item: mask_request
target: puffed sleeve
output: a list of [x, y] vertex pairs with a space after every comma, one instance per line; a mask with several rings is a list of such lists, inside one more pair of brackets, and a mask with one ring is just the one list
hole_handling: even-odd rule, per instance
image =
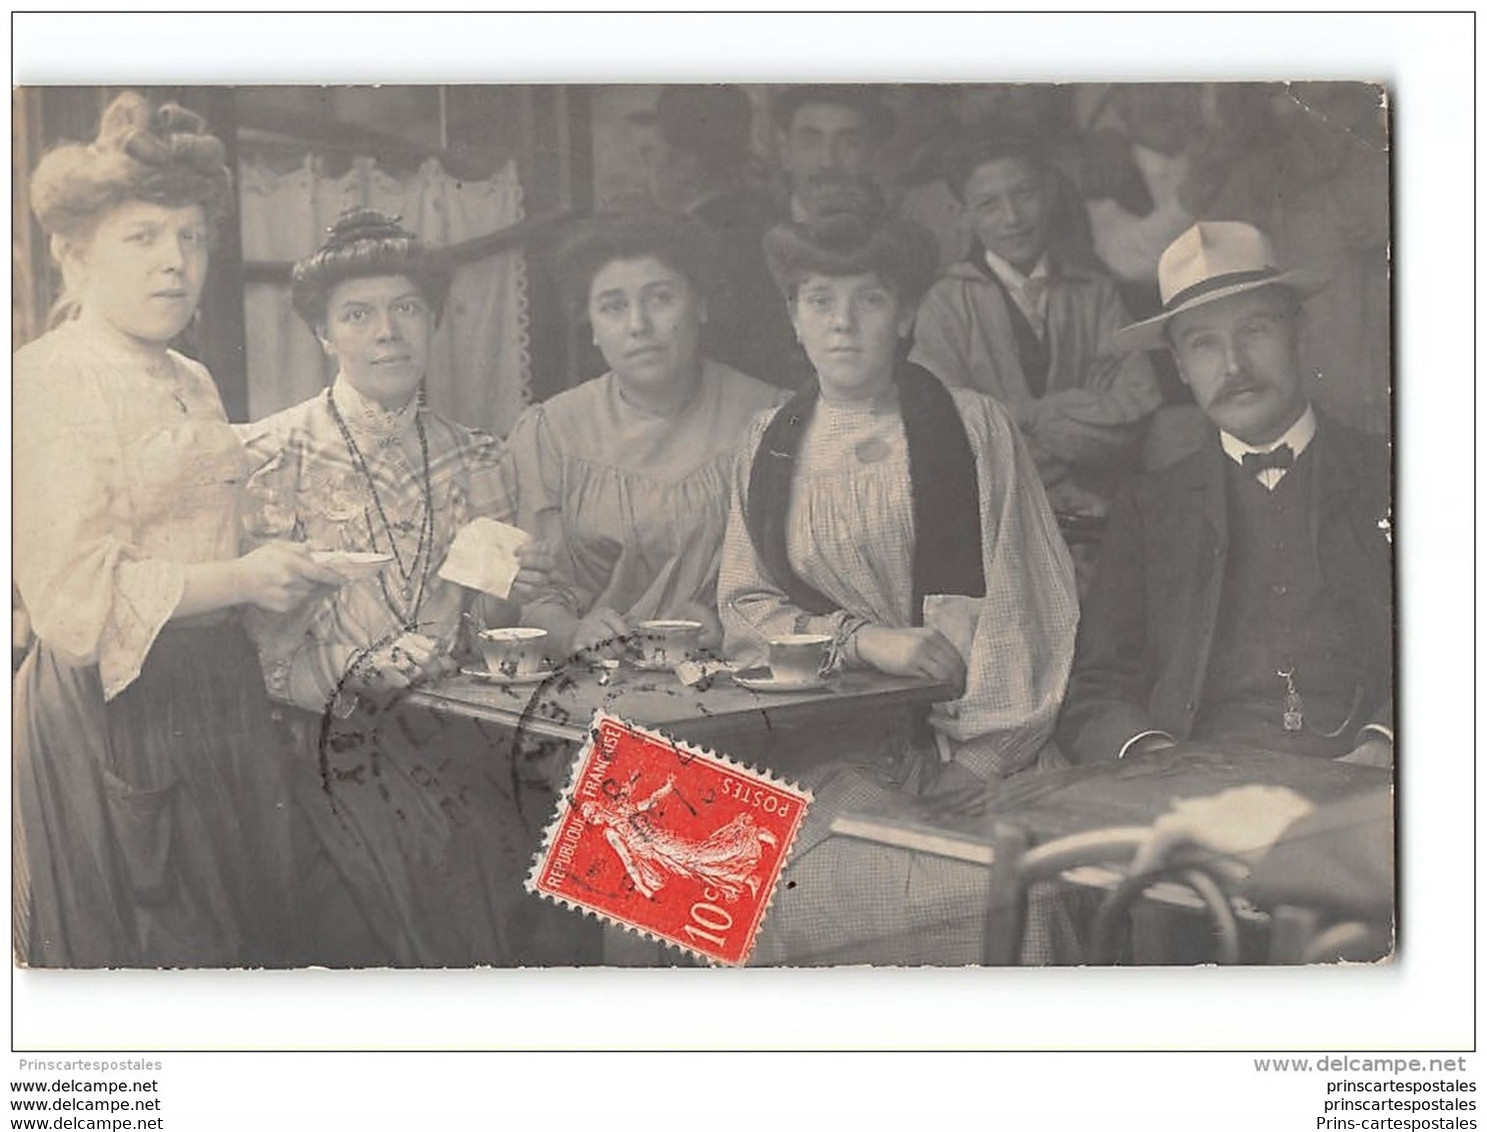
[[1078, 607], [1072, 564], [1043, 491], [1035, 467], [1011, 421], [995, 402], [979, 394], [955, 393], [976, 458], [983, 525], [983, 566], [986, 588], [969, 646], [966, 688], [962, 699], [934, 708], [930, 723], [949, 740], [952, 757], [981, 778], [1000, 778], [1031, 765], [1051, 735], [1068, 680], [1078, 622]]
[[813, 615], [795, 606], [760, 562], [746, 525], [747, 490], [755, 452], [775, 411], [770, 409], [755, 420], [736, 459], [730, 497], [730, 509], [721, 555], [718, 585], [718, 609], [724, 633], [725, 654], [743, 666], [763, 663], [767, 656], [767, 642], [774, 637], [796, 633], [825, 634], [837, 638], [854, 618], [840, 610], [824, 615]]
[[555, 564], [547, 588], [528, 601], [524, 609], [543, 604], [557, 604], [576, 617], [583, 616], [597, 595], [584, 590], [577, 582], [578, 570], [565, 538], [562, 518], [563, 496], [563, 458], [560, 444], [542, 405], [534, 405], [520, 416], [508, 437], [502, 458], [503, 488], [515, 510], [516, 525], [537, 539], [550, 543], [557, 551]]
[[[238, 434], [248, 452], [250, 473], [244, 492], [243, 521], [244, 543], [257, 546], [273, 540], [303, 541], [304, 535], [298, 504], [298, 486], [303, 448], [291, 429], [280, 428], [273, 418], [259, 424], [238, 427]], [[289, 670], [298, 652], [305, 646], [309, 611], [307, 607], [283, 615], [251, 607], [243, 611], [244, 624], [257, 646], [267, 688], [276, 698], [289, 699]]]
[[290, 431], [280, 428], [271, 420], [253, 425], [235, 427], [248, 455], [249, 476], [245, 488], [242, 521], [245, 541], [250, 544], [259, 544], [276, 539], [302, 541], [303, 536], [298, 509], [298, 488], [299, 450]]
[[186, 567], [180, 562], [144, 557], [127, 523], [116, 516], [112, 504], [128, 487], [119, 481], [119, 436], [104, 398], [86, 374], [42, 341], [14, 356], [14, 578], [37, 636], [71, 664], [97, 664], [106, 699], [114, 697], [136, 678], [156, 637], [175, 610], [185, 590]]

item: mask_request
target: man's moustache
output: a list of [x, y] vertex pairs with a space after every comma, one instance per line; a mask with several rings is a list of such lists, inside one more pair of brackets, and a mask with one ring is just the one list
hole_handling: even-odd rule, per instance
[[1228, 380], [1219, 387], [1214, 399], [1215, 403], [1223, 403], [1243, 393], [1258, 391], [1264, 387], [1263, 383], [1259, 382], [1247, 377]]

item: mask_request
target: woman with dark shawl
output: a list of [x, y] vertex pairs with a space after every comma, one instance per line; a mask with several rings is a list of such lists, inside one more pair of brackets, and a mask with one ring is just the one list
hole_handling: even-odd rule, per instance
[[1070, 664], [1078, 616], [1072, 568], [1030, 458], [1006, 412], [984, 395], [944, 387], [932, 374], [902, 360], [917, 304], [934, 275], [936, 254], [930, 235], [911, 223], [881, 218], [866, 201], [843, 197], [810, 223], [778, 226], [765, 238], [770, 264], [817, 377], [784, 406], [757, 419], [741, 456], [720, 576], [719, 602], [727, 653], [744, 661], [763, 659], [769, 638], [798, 632], [830, 635], [833, 664], [936, 679], [962, 688], [961, 696], [934, 709], [927, 732], [806, 773], [817, 799], [798, 842], [755, 956], [760, 962], [974, 962], [985, 881], [983, 871], [828, 837], [830, 820], [844, 809], [901, 809], [915, 796], [977, 786], [1036, 766], [1052, 729]]

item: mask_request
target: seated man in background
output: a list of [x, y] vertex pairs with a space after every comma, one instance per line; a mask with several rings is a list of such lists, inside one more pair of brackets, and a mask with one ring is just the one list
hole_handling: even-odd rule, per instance
[[873, 87], [854, 85], [805, 85], [786, 88], [772, 102], [779, 159], [786, 178], [789, 195], [788, 214], [779, 218], [801, 223], [813, 218], [817, 196], [835, 193], [843, 180], [871, 181], [877, 149], [894, 132], [894, 117]]
[[1166, 345], [1213, 430], [1204, 450], [1135, 482], [1112, 511], [1092, 592], [1083, 610], [1072, 679], [1058, 731], [1061, 749], [1078, 762], [1114, 759], [1191, 739], [1381, 765], [1392, 765], [1392, 562], [1388, 444], [1320, 417], [1309, 402], [1298, 353], [1302, 301], [1325, 282], [1314, 272], [1279, 270], [1268, 239], [1252, 225], [1201, 221], [1179, 236], [1162, 255], [1159, 274], [1164, 311], [1123, 330], [1116, 344], [1133, 350]]
[[1004, 130], [959, 147], [948, 156], [946, 178], [975, 237], [969, 255], [946, 270], [919, 307], [911, 359], [933, 372], [947, 385], [977, 390], [998, 400], [1018, 424], [1034, 458], [1053, 509], [1059, 515], [1103, 516], [1133, 463], [1145, 423], [1161, 401], [1157, 381], [1144, 354], [1113, 354], [1110, 340], [1131, 319], [1109, 276], [1071, 264], [1050, 252], [1055, 199], [1053, 173], [1030, 139]]

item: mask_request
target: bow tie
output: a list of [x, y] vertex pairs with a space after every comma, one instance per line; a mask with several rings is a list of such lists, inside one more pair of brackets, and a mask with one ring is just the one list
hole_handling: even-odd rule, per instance
[[1241, 466], [1247, 474], [1257, 475], [1269, 469], [1288, 470], [1295, 464], [1295, 453], [1289, 444], [1282, 444], [1267, 452], [1247, 452], [1242, 455]]

